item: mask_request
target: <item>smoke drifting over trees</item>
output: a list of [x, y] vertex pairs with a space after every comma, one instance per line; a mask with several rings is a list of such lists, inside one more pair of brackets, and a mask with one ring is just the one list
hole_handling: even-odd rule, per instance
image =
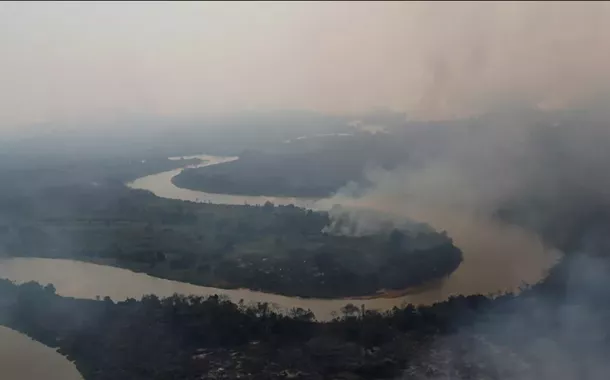
[[[565, 294], [560, 303], [550, 307], [549, 300], [533, 303], [526, 298], [515, 306], [516, 313], [499, 314], [464, 331], [432, 342], [435, 358], [427, 352], [420, 362], [405, 372], [404, 378], [429, 378], [429, 364], [434, 363], [437, 378], [462, 377], [464, 373], [457, 363], [482, 361], [500, 347], [507, 351], [494, 358], [490, 377], [504, 379], [600, 379], [608, 375], [608, 368], [602, 348], [608, 329], [594, 303], [606, 299], [608, 240], [610, 193], [610, 114], [607, 110], [610, 79], [604, 67], [608, 65], [610, 44], [608, 4], [514, 4], [443, 4], [444, 9], [455, 8], [437, 19], [442, 49], [431, 48], [430, 79], [417, 110], [411, 117], [430, 120], [428, 128], [444, 127], [441, 138], [431, 139], [443, 149], [424, 147], [397, 171], [372, 170], [368, 175], [373, 187], [365, 190], [348, 187], [339, 191], [332, 203], [344, 201], [404, 215], [449, 231], [460, 248], [469, 243], [484, 249], [482, 242], [492, 236], [500, 236], [504, 244], [511, 244], [515, 256], [529, 250], [528, 240], [510, 239], [511, 223], [536, 233], [546, 246], [558, 247], [568, 257], [561, 265]], [[538, 320], [556, 324], [547, 336], [541, 336], [527, 315], [536, 315]], [[405, 122], [404, 128], [393, 132], [407, 141], [414, 135], [414, 122]], [[535, 361], [536, 373], [514, 371], [519, 367], [530, 368]], [[506, 269], [515, 273], [528, 270], [524, 259], [522, 268]], [[495, 255], [482, 249], [473, 256]], [[457, 29], [457, 22], [465, 28], [452, 36]]]
[[[317, 205], [322, 209], [337, 204], [386, 212], [394, 216], [381, 220], [372, 213], [333, 209], [327, 232], [350, 235], [393, 230], [405, 217], [444, 231], [465, 254], [465, 261], [445, 283], [453, 292], [467, 295], [484, 289], [494, 289], [501, 276], [516, 280], [539, 280], [533, 262], [548, 259], [547, 249], [560, 249], [565, 256], [545, 281], [521, 296], [499, 301], [488, 315], [464, 299], [436, 305], [430, 314], [417, 314], [437, 329], [425, 343], [429, 345], [404, 373], [405, 378], [470, 378], [461, 365], [471, 362], [493, 363], [488, 379], [602, 379], [607, 377], [609, 281], [610, 177], [610, 69], [610, 6], [606, 3], [347, 3], [280, 5], [282, 23], [271, 17], [260, 19], [260, 29], [239, 16], [226, 43], [214, 45], [215, 33], [201, 49], [175, 44], [169, 32], [159, 44], [159, 60], [126, 81], [130, 73], [105, 67], [85, 87], [95, 89], [95, 97], [78, 82], [80, 66], [60, 80], [44, 70], [33, 76], [14, 74], [22, 64], [19, 54], [8, 54], [6, 74], [15, 89], [32, 88], [22, 84], [38, 80], [47, 91], [65, 84], [65, 97], [43, 98], [15, 90], [0, 94], [7, 121], [22, 121], [20, 98], [37, 110], [31, 117], [68, 114], [74, 98], [83, 115], [100, 105], [110, 108], [118, 102], [140, 111], [157, 107], [168, 114], [196, 112], [201, 103], [214, 110], [250, 105], [261, 108], [309, 107], [327, 111], [354, 111], [382, 104], [406, 112], [409, 119], [389, 132], [393, 141], [403, 141], [408, 157], [398, 169], [369, 169], [366, 189], [351, 184]], [[116, 67], [128, 60], [134, 67], [147, 56], [126, 45], [129, 56], [117, 55]], [[196, 11], [185, 22], [193, 41], [203, 40]], [[431, 376], [426, 363], [446, 363]], [[407, 311], [395, 311], [396, 319], [408, 325]], [[362, 318], [345, 319], [360, 332]], [[67, 72], [64, 59], [60, 54], [54, 63]], [[395, 234], [391, 244], [399, 246], [406, 237]], [[156, 29], [142, 24], [143, 37]], [[109, 75], [117, 75], [114, 87], [106, 84]], [[224, 52], [215, 60], [206, 60], [216, 50]], [[461, 315], [446, 305], [460, 303]], [[176, 46], [177, 54], [164, 54], [168, 46]], [[93, 51], [96, 45], [84, 40], [79, 42]], [[215, 25], [222, 30], [225, 24], [220, 16]], [[91, 69], [98, 64], [87, 61], [82, 64]], [[138, 91], [143, 91], [151, 100], [145, 102]], [[225, 324], [229, 336], [240, 338]], [[234, 12], [219, 12], [230, 19]], [[146, 86], [134, 92], [141, 80]], [[34, 62], [37, 49], [31, 49]]]

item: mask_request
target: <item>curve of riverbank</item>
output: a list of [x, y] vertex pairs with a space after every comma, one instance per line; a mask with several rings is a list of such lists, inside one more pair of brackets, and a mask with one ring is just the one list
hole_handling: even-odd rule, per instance
[[464, 262], [449, 276], [442, 281], [404, 293], [366, 299], [323, 299], [290, 297], [242, 289], [223, 289], [199, 286], [157, 278], [141, 273], [137, 273], [124, 269], [70, 260], [30, 258], [15, 258], [2, 260], [0, 267], [0, 277], [9, 279], [19, 283], [33, 280], [44, 284], [53, 283], [60, 295], [82, 298], [91, 298], [108, 296], [115, 300], [140, 297], [146, 294], [154, 294], [160, 297], [169, 296], [175, 293], [202, 295], [222, 294], [236, 302], [268, 302], [281, 309], [299, 307], [312, 310], [319, 320], [328, 320], [346, 303], [364, 304], [367, 309], [387, 310], [406, 303], [429, 304], [442, 301], [454, 295], [491, 294], [509, 291], [517, 292], [523, 284], [533, 284], [540, 280], [560, 256], [558, 252], [547, 249], [535, 235], [523, 229], [457, 214], [447, 215], [430, 213], [428, 209], [425, 215], [434, 227], [446, 230], [464, 253]]
[[[180, 173], [185, 168], [163, 172], [139, 178], [127, 184], [129, 188], [147, 190], [152, 192], [159, 197], [197, 202], [207, 202], [220, 204], [239, 205], [247, 204], [254, 205], [261, 205], [268, 201], [278, 205], [284, 205], [293, 204], [300, 207], [310, 208], [314, 207], [317, 199], [291, 197], [247, 196], [209, 193], [182, 188], [175, 186], [172, 182], [172, 178]], [[215, 165], [233, 161], [239, 159], [238, 157], [222, 157], [206, 155], [192, 155], [194, 156], [170, 157], [171, 160], [188, 159], [198, 158], [203, 162], [198, 165], [193, 165], [189, 167], [203, 167]]]
[[[533, 284], [540, 280], [560, 256], [556, 251], [547, 249], [534, 234], [520, 228], [486, 220], [480, 220], [470, 215], [456, 213], [448, 214], [410, 210], [407, 214], [415, 220], [425, 222], [440, 230], [445, 230], [463, 252], [464, 261], [449, 277], [428, 286], [366, 299], [323, 299], [290, 297], [242, 289], [224, 289], [200, 286], [162, 279], [124, 269], [70, 260], [16, 258], [3, 260], [0, 269], [0, 276], [18, 282], [37, 281], [43, 284], [52, 283], [61, 295], [83, 298], [91, 298], [108, 296], [115, 300], [140, 297], [146, 294], [154, 294], [161, 297], [175, 293], [205, 295], [217, 294], [224, 295], [236, 302], [268, 302], [283, 310], [297, 307], [311, 309], [319, 320], [328, 320], [343, 306], [350, 302], [364, 305], [370, 309], [385, 310], [408, 303], [419, 304], [435, 303], [456, 295], [492, 294], [510, 291], [517, 292], [523, 284]], [[147, 190], [161, 197], [190, 201], [209, 202], [225, 204], [262, 204], [267, 201], [279, 204], [292, 204], [317, 209], [328, 209], [337, 198], [330, 201], [292, 198], [254, 197], [206, 193], [181, 189], [172, 184], [171, 178], [183, 169], [177, 169], [140, 178], [128, 184], [130, 188]], [[207, 166], [235, 160], [238, 157], [218, 157], [206, 155], [199, 155], [182, 158], [199, 158], [203, 162], [199, 166]], [[383, 205], [363, 205], [367, 207], [376, 207], [382, 211], [396, 211], [396, 205], [384, 209]], [[347, 204], [353, 200], [338, 200]]]
[[[442, 294], [446, 297], [459, 294], [489, 294], [510, 291], [518, 291], [523, 284], [532, 284], [538, 282], [560, 257], [560, 252], [543, 246], [538, 236], [517, 226], [504, 224], [496, 220], [483, 219], [460, 210], [435, 210], [430, 207], [420, 208], [406, 207], [398, 202], [389, 202], [377, 199], [356, 199], [337, 196], [329, 199], [311, 199], [283, 197], [244, 196], [208, 193], [180, 188], [172, 183], [171, 178], [179, 173], [184, 169], [178, 169], [140, 178], [128, 184], [130, 188], [148, 190], [160, 197], [181, 200], [240, 205], [245, 203], [250, 204], [263, 204], [268, 201], [281, 205], [291, 204], [316, 210], [328, 210], [335, 204], [368, 208], [391, 214], [399, 214], [421, 222], [427, 223], [437, 230], [444, 230], [454, 240], [454, 244], [463, 251], [463, 262], [449, 277], [434, 287], [443, 289]], [[203, 162], [198, 167], [214, 165], [239, 159], [236, 157], [220, 157], [205, 155], [174, 157], [169, 159], [200, 158]], [[434, 296], [430, 296], [429, 288], [409, 289], [404, 292], [391, 292], [387, 297], [398, 298], [396, 294], [411, 294], [416, 291], [425, 295], [419, 299], [428, 300], [439, 300]]]
[[83, 378], [76, 368], [75, 365], [53, 349], [42, 344], [32, 339], [25, 335], [6, 327], [0, 326], [0, 366], [3, 380], [38, 380], [42, 379], [55, 380], [82, 380]]
[[[534, 234], [515, 226], [508, 226], [495, 221], [481, 220], [467, 214], [434, 212], [427, 209], [404, 212], [415, 220], [428, 223], [435, 228], [447, 231], [464, 255], [464, 262], [446, 279], [403, 292], [393, 292], [366, 299], [307, 299], [270, 294], [243, 289], [231, 290], [199, 286], [162, 279], [124, 269], [64, 259], [14, 258], [0, 260], [0, 278], [7, 278], [18, 283], [36, 281], [42, 284], [52, 283], [59, 295], [72, 297], [93, 299], [108, 296], [116, 301], [152, 294], [163, 297], [176, 293], [188, 295], [223, 295], [235, 302], [242, 300], [246, 303], [267, 302], [281, 309], [302, 308], [311, 310], [319, 321], [329, 320], [347, 303], [363, 305], [368, 309], [386, 310], [406, 304], [429, 304], [442, 301], [454, 295], [493, 294], [508, 291], [518, 291], [521, 285], [538, 282], [561, 255], [557, 252], [546, 248]], [[14, 380], [47, 379], [78, 380], [83, 379], [72, 363], [55, 351], [15, 331], [0, 326], [0, 362], [3, 372], [3, 379]], [[288, 204], [315, 209], [328, 209], [337, 199], [328, 200], [213, 194], [178, 188], [170, 180], [183, 169], [178, 169], [142, 177], [128, 184], [130, 188], [148, 190], [160, 197], [190, 201], [226, 204], [263, 204], [268, 201], [283, 205]], [[213, 165], [231, 161], [238, 157], [219, 157], [200, 155], [183, 158], [199, 158], [203, 162], [199, 166]], [[397, 212], [397, 205], [363, 204], [387, 212]], [[338, 202], [353, 203], [354, 199], [345, 199]]]

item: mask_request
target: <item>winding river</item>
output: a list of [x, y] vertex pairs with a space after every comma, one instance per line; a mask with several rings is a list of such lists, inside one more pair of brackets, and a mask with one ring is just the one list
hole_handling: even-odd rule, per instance
[[[316, 205], [317, 200], [313, 199], [290, 197], [245, 196], [240, 195], [216, 194], [201, 192], [177, 187], [170, 180], [184, 169], [177, 169], [169, 171], [163, 172], [143, 177], [136, 180], [128, 184], [130, 188], [148, 190], [160, 197], [198, 202], [207, 202], [219, 204], [224, 204], [239, 205], [248, 204], [252, 205], [259, 204], [264, 204], [267, 200], [277, 205], [284, 205], [293, 204], [297, 206], [311, 208]], [[203, 161], [201, 164], [188, 166], [191, 167], [201, 167], [210, 166], [237, 160], [239, 157], [223, 157], [204, 155], [193, 155], [195, 156], [173, 157], [168, 158], [171, 160], [190, 159], [197, 158]]]
[[[245, 289], [231, 290], [199, 286], [157, 278], [123, 269], [69, 260], [19, 258], [5, 259], [0, 262], [0, 278], [7, 278], [19, 283], [34, 280], [43, 284], [52, 283], [60, 295], [82, 298], [91, 298], [108, 296], [117, 301], [149, 294], [168, 296], [174, 293], [202, 295], [221, 294], [236, 302], [242, 300], [247, 303], [258, 302], [268, 302], [283, 310], [298, 307], [312, 310], [318, 320], [328, 320], [346, 303], [364, 304], [367, 309], [385, 310], [408, 303], [428, 304], [444, 300], [453, 295], [490, 294], [506, 291], [518, 291], [521, 285], [538, 281], [559, 257], [559, 253], [545, 248], [535, 235], [523, 229], [487, 220], [481, 220], [467, 214], [436, 212], [428, 210], [409, 210], [407, 214], [415, 220], [426, 222], [436, 228], [445, 230], [463, 252], [464, 261], [456, 271], [443, 281], [432, 286], [397, 297], [350, 300], [342, 299], [305, 299], [258, 292]], [[161, 197], [191, 201], [227, 204], [262, 204], [269, 200], [278, 205], [292, 204], [313, 209], [327, 209], [332, 202], [321, 200], [297, 198], [213, 194], [176, 187], [170, 180], [183, 169], [177, 169], [140, 178], [128, 184], [131, 188], [148, 190]], [[207, 166], [232, 161], [239, 158], [201, 155], [184, 157], [171, 157], [172, 160], [198, 158], [203, 161], [199, 166]], [[0, 365], [5, 360], [6, 342], [5, 335], [18, 340], [19, 335], [7, 329], [0, 329]], [[397, 211], [394, 204], [384, 208], [382, 202], [373, 205], [383, 211]], [[16, 378], [22, 379], [35, 378], [27, 374]], [[20, 336], [34, 344], [29, 338]], [[61, 378], [72, 379], [67, 375]], [[348, 203], [354, 200], [344, 200]]]
[[[463, 250], [464, 261], [454, 273], [443, 281], [420, 291], [398, 297], [376, 298], [354, 300], [338, 299], [319, 299], [290, 297], [241, 289], [231, 290], [199, 286], [157, 278], [123, 269], [70, 260], [17, 258], [3, 260], [0, 266], [0, 276], [19, 282], [34, 280], [44, 284], [53, 282], [59, 294], [73, 297], [88, 298], [108, 296], [116, 300], [139, 297], [146, 294], [165, 296], [175, 293], [205, 295], [222, 294], [235, 301], [254, 302], [269, 302], [281, 309], [299, 307], [311, 309], [319, 320], [329, 320], [336, 311], [349, 302], [364, 304], [367, 309], [386, 310], [405, 303], [426, 304], [442, 301], [452, 295], [488, 294], [511, 290], [516, 292], [523, 283], [535, 283], [558, 258], [558, 253], [546, 249], [534, 235], [520, 228], [487, 221], [481, 221], [466, 215], [435, 215], [427, 209], [426, 215], [419, 215], [412, 209], [410, 214], [416, 220], [430, 223], [435, 228], [446, 230], [457, 246]], [[140, 178], [128, 184], [131, 188], [148, 190], [161, 197], [183, 200], [227, 204], [262, 204], [268, 200], [276, 204], [292, 204], [315, 209], [326, 209], [331, 203], [320, 200], [296, 198], [213, 194], [179, 188], [172, 184], [171, 179], [183, 169], [177, 169]], [[208, 166], [236, 160], [238, 157], [221, 157], [202, 155], [169, 158], [175, 160], [182, 158], [199, 158], [203, 161], [199, 166]]]

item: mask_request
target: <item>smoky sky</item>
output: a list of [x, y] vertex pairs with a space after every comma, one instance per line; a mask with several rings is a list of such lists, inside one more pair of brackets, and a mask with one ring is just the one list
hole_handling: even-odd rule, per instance
[[36, 122], [94, 118], [122, 112], [169, 115], [184, 115], [254, 109], [308, 109], [337, 113], [361, 112], [379, 106], [405, 112], [413, 118], [449, 118], [515, 105], [560, 108], [604, 93], [608, 86], [610, 73], [606, 69], [610, 63], [610, 16], [607, 3], [528, 3], [316, 2], [201, 3], [189, 2], [82, 2], [28, 3], [6, 2], [0, 4], [0, 126], [8, 128]]

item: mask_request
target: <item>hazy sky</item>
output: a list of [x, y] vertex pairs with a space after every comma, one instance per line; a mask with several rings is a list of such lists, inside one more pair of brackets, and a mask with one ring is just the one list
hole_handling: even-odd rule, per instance
[[357, 112], [376, 107], [389, 107], [423, 117], [448, 117], [515, 102], [554, 107], [606, 90], [610, 80], [610, 20], [607, 3], [385, 3], [347, 2], [175, 3], [117, 2], [17, 3], [1, 2], [0, 7], [0, 125], [5, 128], [34, 122], [98, 117], [119, 112], [183, 115], [220, 111], [293, 108], [338, 112]]

